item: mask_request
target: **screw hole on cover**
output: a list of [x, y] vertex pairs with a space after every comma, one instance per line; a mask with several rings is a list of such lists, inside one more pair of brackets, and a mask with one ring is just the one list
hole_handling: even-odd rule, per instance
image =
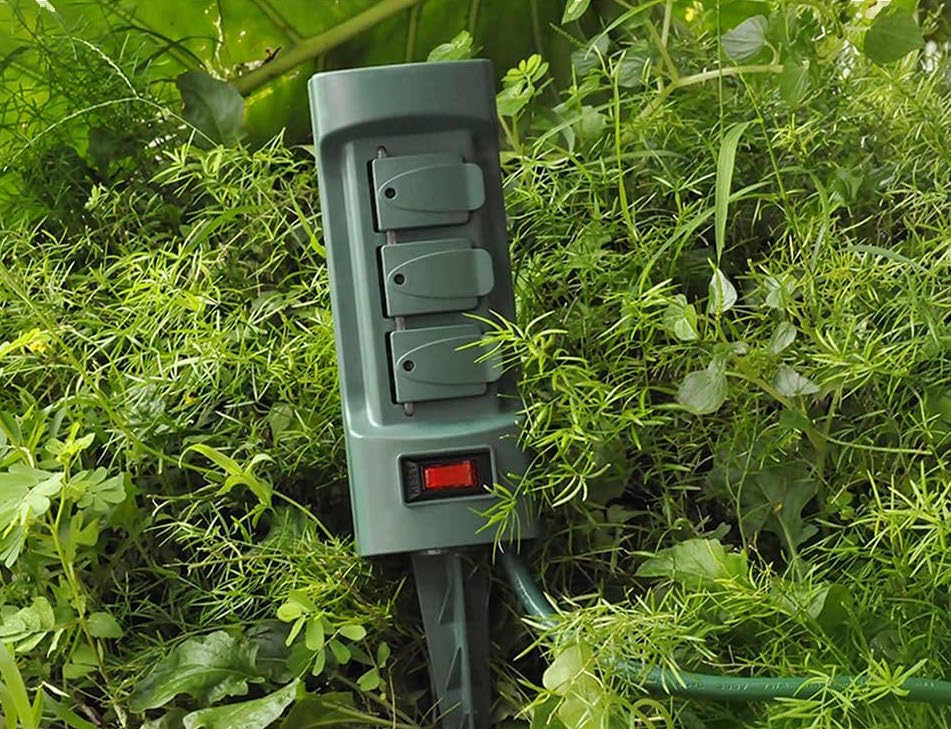
[[398, 285], [402, 285], [405, 281], [405, 276], [402, 274], [396, 274], [394, 277], [394, 283]]
[[404, 361], [402, 366], [405, 371], [412, 371], [415, 367], [415, 363], [411, 360]]
[[386, 198], [391, 199], [395, 198], [397, 194], [396, 190], [392, 187], [388, 187], [384, 190], [384, 194]]

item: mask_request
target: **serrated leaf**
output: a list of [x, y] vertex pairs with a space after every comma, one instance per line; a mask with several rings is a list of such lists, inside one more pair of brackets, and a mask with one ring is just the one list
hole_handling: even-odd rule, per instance
[[720, 269], [716, 267], [708, 285], [708, 293], [707, 314], [718, 316], [733, 308], [738, 298], [736, 289], [726, 276]]
[[117, 639], [122, 637], [123, 633], [122, 629], [114, 617], [108, 613], [99, 611], [93, 613], [87, 617], [87, 624], [90, 634], [94, 637], [104, 639]]
[[185, 729], [265, 729], [278, 719], [297, 696], [300, 682], [296, 680], [277, 691], [258, 699], [195, 711], [185, 716], [183, 721]]
[[715, 587], [723, 581], [733, 581], [746, 582], [748, 578], [748, 566], [746, 552], [728, 552], [718, 540], [696, 538], [682, 542], [661, 551], [641, 564], [636, 573], [639, 577], [656, 577], [665, 578], [679, 583], [689, 589], [698, 589], [706, 587]]
[[770, 340], [769, 349], [770, 353], [777, 355], [792, 345], [796, 338], [797, 334], [797, 328], [787, 320], [779, 323]]
[[697, 314], [693, 305], [688, 303], [684, 295], [678, 294], [667, 308], [664, 315], [664, 325], [669, 334], [681, 341], [693, 341], [699, 338], [697, 327]]
[[453, 61], [471, 58], [472, 53], [473, 39], [468, 31], [464, 30], [455, 36], [449, 41], [436, 46], [429, 54], [427, 58], [427, 62]]
[[765, 47], [768, 24], [767, 18], [762, 15], [756, 15], [745, 20], [721, 37], [722, 48], [728, 57], [735, 61], [743, 61], [751, 58], [758, 54]]
[[818, 393], [820, 389], [817, 385], [807, 378], [799, 374], [792, 368], [786, 365], [779, 366], [779, 368], [773, 380], [773, 386], [779, 394], [786, 397], [790, 397], [810, 395]]
[[191, 70], [183, 73], [175, 81], [184, 103], [183, 116], [200, 134], [199, 141], [214, 144], [234, 145], [241, 138], [244, 110], [244, 99], [235, 87], [223, 81], [216, 79], [206, 72], [199, 70]]
[[884, 64], [895, 62], [924, 45], [924, 38], [913, 10], [890, 5], [877, 14], [865, 36], [863, 49], [867, 57], [875, 63]]
[[130, 709], [137, 713], [163, 706], [180, 694], [189, 694], [201, 704], [211, 704], [227, 696], [247, 694], [249, 682], [260, 682], [261, 678], [255, 666], [257, 645], [245, 640], [235, 638], [222, 630], [201, 638], [192, 638], [181, 644], [155, 666], [137, 686], [129, 700]]
[[685, 409], [696, 415], [705, 415], [714, 413], [722, 406], [727, 397], [728, 388], [726, 374], [718, 367], [709, 367], [705, 370], [694, 372], [687, 375], [678, 389], [677, 400]]
[[588, 8], [590, 4], [590, 0], [567, 0], [561, 22], [563, 24], [571, 22], [581, 17]]

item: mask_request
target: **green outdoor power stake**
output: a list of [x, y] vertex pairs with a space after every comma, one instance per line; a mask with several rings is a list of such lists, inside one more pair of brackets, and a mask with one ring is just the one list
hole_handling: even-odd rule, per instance
[[[516, 440], [520, 404], [512, 372], [504, 372], [498, 355], [480, 344], [486, 326], [480, 319], [515, 316], [501, 182], [493, 72], [489, 61], [408, 64], [317, 74], [309, 85], [331, 290], [357, 550], [364, 556], [411, 551], [428, 642], [432, 677], [444, 728], [479, 729], [491, 727], [487, 623], [488, 577], [482, 560], [458, 549], [490, 543], [495, 536], [482, 515], [495, 503], [488, 489], [495, 483], [511, 485], [528, 464]], [[532, 536], [534, 526], [526, 504], [520, 506], [521, 537]]]

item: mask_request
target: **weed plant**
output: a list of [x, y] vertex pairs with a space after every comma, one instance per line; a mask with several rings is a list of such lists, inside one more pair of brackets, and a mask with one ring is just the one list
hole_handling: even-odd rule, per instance
[[[712, 58], [733, 69], [716, 34], [656, 3], [632, 6], [579, 38], [571, 79], [561, 79], [537, 57], [508, 73], [499, 99], [519, 317], [489, 335], [519, 373], [526, 410], [525, 444], [537, 457], [520, 490], [540, 504], [545, 535], [529, 551], [562, 615], [542, 650], [500, 586], [493, 637], [497, 720], [503, 727], [951, 727], [945, 710], [895, 700], [907, 676], [943, 676], [951, 663], [948, 448], [951, 443], [951, 212], [951, 89], [941, 53], [876, 66], [843, 44], [810, 70], [809, 84], [790, 95], [770, 62], [739, 73], [709, 74]], [[37, 41], [50, 73], [33, 81], [52, 92], [66, 85], [62, 57], [116, 105], [50, 93], [55, 103], [5, 84], [3, 101], [36, 121], [4, 164], [4, 190], [14, 192], [0, 212], [0, 638], [14, 648], [19, 668], [0, 651], [3, 712], [27, 726], [236, 727], [233, 704], [287, 715], [282, 726], [432, 727], [419, 627], [401, 563], [358, 561], [351, 549], [329, 299], [312, 157], [279, 138], [256, 150], [205, 146], [184, 139], [174, 112], [130, 71], [141, 58], [107, 58], [88, 43], [52, 36]], [[641, 673], [622, 662], [742, 676], [861, 676], [852, 690], [768, 704], [740, 705], [644, 696]], [[171, 680], [189, 660], [239, 676], [179, 686]], [[831, 33], [842, 22], [838, 4], [825, 13], [794, 15]], [[94, 159], [105, 137], [133, 149]], [[504, 494], [490, 519], [504, 524], [512, 500]]]

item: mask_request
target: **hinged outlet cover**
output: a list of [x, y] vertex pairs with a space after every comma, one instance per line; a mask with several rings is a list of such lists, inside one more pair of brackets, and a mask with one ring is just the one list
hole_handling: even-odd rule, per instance
[[497, 381], [503, 372], [497, 355], [487, 355], [486, 349], [478, 345], [483, 332], [474, 324], [398, 331], [391, 333], [391, 344], [396, 401], [401, 403], [476, 396], [484, 393], [488, 383]]
[[420, 155], [386, 157], [374, 160], [372, 164], [379, 230], [392, 230], [461, 224], [466, 222], [471, 211], [478, 209], [485, 203], [485, 191], [482, 171], [477, 164], [463, 162], [459, 156], [443, 154], [424, 154]]
[[479, 297], [489, 294], [494, 286], [493, 262], [490, 254], [485, 249], [474, 249], [467, 239], [449, 239], [420, 242], [410, 242], [384, 246], [381, 250], [387, 311], [390, 316], [407, 316], [428, 313], [472, 310], [477, 304]]

